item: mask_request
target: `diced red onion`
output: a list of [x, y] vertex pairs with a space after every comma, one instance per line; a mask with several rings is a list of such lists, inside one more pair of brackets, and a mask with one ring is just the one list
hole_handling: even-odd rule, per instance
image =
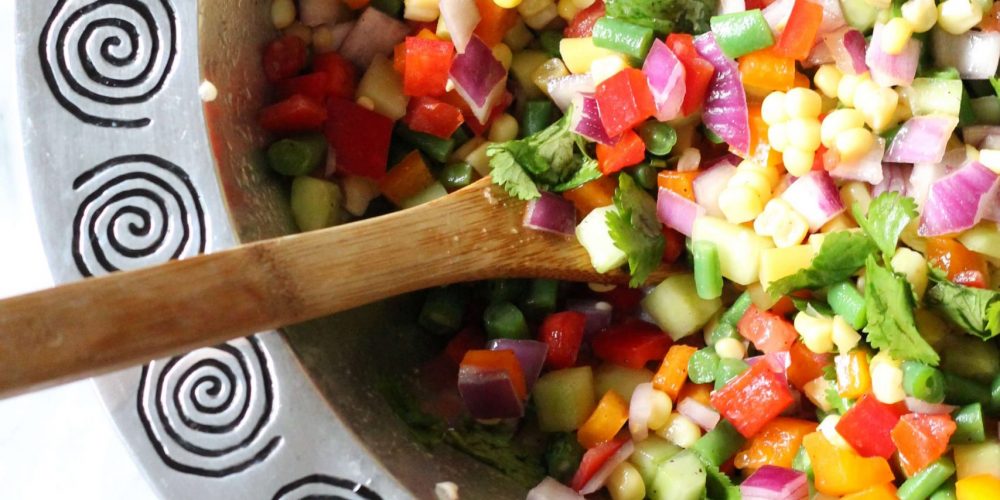
[[909, 176], [906, 191], [907, 195], [915, 200], [918, 206], [923, 206], [925, 202], [931, 186], [935, 182], [946, 175], [949, 171], [947, 164], [943, 163], [918, 163], [914, 165]]
[[711, 80], [705, 101], [702, 119], [706, 127], [727, 142], [734, 152], [743, 156], [749, 155], [750, 144], [747, 100], [737, 64], [723, 54], [716, 42], [715, 35], [710, 31], [695, 38], [694, 43], [697, 52], [714, 66], [715, 72]]
[[692, 201], [667, 189], [659, 188], [657, 200], [657, 215], [659, 220], [667, 226], [689, 237], [691, 236], [695, 219], [699, 216], [704, 215], [706, 211], [703, 207]]
[[355, 23], [354, 21], [335, 24], [330, 30], [331, 39], [330, 50], [339, 51], [350, 32], [353, 30]]
[[648, 423], [652, 410], [652, 401], [654, 390], [652, 383], [643, 383], [636, 386], [633, 392], [629, 405], [628, 427], [633, 440], [636, 441], [641, 441], [647, 438], [649, 433]]
[[580, 490], [580, 494], [587, 495], [596, 492], [605, 485], [607, 479], [616, 467], [630, 457], [634, 450], [634, 444], [631, 440], [627, 440], [602, 466]]
[[808, 487], [806, 474], [800, 471], [772, 465], [764, 465], [756, 471], [740, 485], [740, 491], [744, 499], [751, 498], [758, 498], [768, 500], [799, 500], [808, 498]]
[[603, 301], [591, 299], [569, 299], [566, 305], [567, 310], [580, 312], [584, 314], [586, 318], [584, 330], [584, 335], [585, 339], [591, 338], [595, 334], [610, 325], [612, 318], [613, 307], [610, 303]]
[[683, 65], [672, 51], [659, 39], [655, 39], [648, 53], [642, 68], [643, 72], [646, 76], [657, 110], [655, 116], [658, 121], [668, 121], [678, 117], [685, 94], [685, 70]]
[[916, 74], [920, 53], [921, 42], [911, 38], [900, 53], [895, 55], [889, 54], [882, 50], [881, 36], [884, 25], [878, 22], [874, 28], [873, 34], [866, 52], [865, 62], [870, 70], [873, 81], [884, 87], [897, 86], [906, 86], [911, 84]]
[[548, 350], [548, 346], [546, 343], [533, 340], [495, 339], [488, 343], [487, 348], [491, 350], [509, 350], [513, 352], [519, 363], [522, 369], [527, 391], [530, 392], [534, 384], [537, 380], [542, 369]]
[[775, 351], [770, 353], [747, 358], [745, 361], [752, 366], [759, 362], [764, 362], [768, 369], [774, 373], [780, 375], [785, 375], [790, 365], [790, 356], [788, 351]]
[[881, 138], [877, 138], [870, 151], [860, 158], [852, 162], [844, 162], [838, 163], [836, 167], [830, 171], [830, 175], [837, 179], [841, 179], [863, 181], [873, 185], [877, 184], [883, 180], [883, 172], [882, 161], [884, 154], [885, 144], [885, 140]]
[[339, 49], [340, 54], [361, 68], [367, 68], [376, 55], [382, 55], [390, 53], [406, 36], [409, 32], [409, 27], [404, 23], [372, 7], [368, 7], [362, 13], [351, 30], [347, 35]]
[[859, 31], [849, 28], [843, 28], [823, 36], [823, 43], [829, 50], [838, 68], [845, 74], [857, 75], [869, 71], [865, 62], [866, 52], [866, 46], [864, 37]]
[[526, 500], [587, 500], [582, 496], [571, 488], [563, 484], [551, 477], [547, 477], [527, 493]]
[[944, 115], [914, 116], [903, 124], [889, 146], [884, 158], [886, 162], [905, 163], [916, 163], [920, 162], [935, 163], [940, 162], [944, 155], [947, 144], [958, 122], [956, 117]]
[[314, 27], [326, 24], [332, 24], [339, 20], [346, 11], [346, 9], [341, 0], [299, 0], [297, 10], [300, 22], [309, 27]]
[[471, 416], [476, 419], [519, 418], [524, 415], [524, 403], [520, 398], [508, 373], [503, 370], [483, 370], [473, 366], [461, 365], [458, 376], [458, 389], [465, 405]]
[[465, 0], [439, 0], [440, 15], [458, 53], [463, 53], [469, 41], [476, 26], [481, 19], [476, 2]]
[[468, 44], [464, 53], [457, 54], [452, 63], [449, 75], [455, 85], [455, 89], [472, 110], [474, 115], [481, 124], [486, 122], [492, 109], [502, 97], [507, 77], [507, 71], [495, 57], [491, 49], [477, 36], [473, 35]]
[[993, 200], [986, 203], [987, 207], [983, 213], [983, 220], [986, 220], [1000, 223], [1000, 188], [994, 190]]
[[883, 180], [872, 187], [872, 196], [876, 197], [885, 192], [896, 192], [904, 196], [908, 194], [908, 186], [909, 180], [912, 170], [912, 166], [907, 164], [883, 162]]
[[823, 16], [819, 31], [821, 33], [827, 33], [838, 29], [845, 26], [846, 23], [842, 9], [840, 0], [818, 0], [815, 2], [823, 8]]
[[701, 153], [699, 149], [693, 147], [689, 147], [682, 152], [677, 164], [677, 171], [682, 172], [697, 171], [701, 162]]
[[693, 189], [697, 203], [706, 209], [706, 214], [717, 217], [724, 216], [718, 204], [719, 195], [725, 188], [729, 180], [736, 173], [736, 166], [732, 160], [726, 159], [718, 162], [698, 175], [693, 182]]
[[1000, 126], [992, 125], [975, 125], [975, 126], [962, 127], [962, 134], [964, 142], [978, 148], [982, 148], [982, 143], [991, 137], [996, 137], [1000, 138]]
[[718, 14], [725, 14], [741, 12], [746, 10], [745, 0], [720, 0], [718, 8]]
[[546, 86], [550, 97], [557, 106], [564, 112], [568, 109], [577, 95], [584, 94], [592, 95], [595, 91], [596, 87], [591, 74], [577, 74], [551, 79]]
[[814, 170], [795, 180], [781, 195], [781, 198], [788, 202], [797, 211], [804, 216], [809, 223], [811, 231], [815, 231], [845, 210], [838, 190], [828, 172]]
[[780, 34], [783, 30], [791, 13], [795, 0], [776, 0], [762, 10], [762, 14], [774, 34]]
[[570, 130], [587, 139], [594, 142], [607, 145], [612, 145], [616, 142], [615, 139], [609, 136], [600, 118], [596, 99], [592, 96], [588, 94], [577, 94], [573, 100], [573, 104], [570, 125]]
[[687, 397], [680, 401], [677, 407], [677, 411], [681, 414], [689, 418], [703, 429], [709, 431], [715, 428], [721, 417], [719, 413], [691, 397]]
[[570, 235], [574, 234], [576, 223], [576, 211], [573, 204], [561, 196], [548, 192], [542, 191], [540, 197], [533, 199], [528, 202], [523, 220], [523, 226], [535, 230], [565, 235]]
[[822, 65], [835, 62], [833, 56], [828, 47], [825, 43], [820, 42], [814, 45], [806, 59], [801, 62], [804, 68], [815, 68]]
[[932, 33], [932, 48], [936, 65], [940, 67], [952, 67], [956, 68], [962, 79], [985, 79], [995, 76], [1000, 60], [1000, 33], [989, 31], [978, 31], [970, 30], [960, 35], [952, 35], [936, 27]]
[[937, 236], [960, 232], [975, 226], [982, 218], [995, 198], [998, 187], [998, 176], [982, 164], [974, 161], [970, 162], [934, 183], [931, 187], [921, 216], [918, 234], [922, 236]]
[[908, 395], [905, 399], [906, 406], [909, 411], [915, 413], [939, 415], [951, 414], [958, 407], [951, 405], [930, 403]]

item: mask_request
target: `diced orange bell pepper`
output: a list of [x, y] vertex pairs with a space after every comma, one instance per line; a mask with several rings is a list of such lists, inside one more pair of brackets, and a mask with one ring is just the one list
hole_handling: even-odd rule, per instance
[[956, 482], [956, 495], [958, 500], [1000, 500], [1000, 478], [987, 474], [979, 474], [961, 479]]
[[661, 170], [657, 176], [657, 186], [671, 191], [692, 201], [695, 201], [693, 186], [693, 182], [700, 172], [698, 171], [687, 171], [683, 172], [672, 170]]
[[748, 122], [750, 134], [750, 148], [751, 154], [757, 155], [758, 154], [765, 155], [768, 151], [757, 151], [761, 148], [770, 149], [767, 137], [769, 127], [762, 117], [760, 104], [755, 102], [750, 104], [748, 108]]
[[739, 59], [739, 67], [741, 79], [744, 85], [770, 91], [787, 91], [793, 87], [795, 76], [795, 59], [779, 55], [771, 48], [767, 48], [744, 55]]
[[642, 162], [645, 157], [645, 145], [639, 135], [629, 128], [623, 132], [618, 141], [613, 145], [597, 144], [596, 152], [600, 171], [606, 175], [610, 175], [625, 168]]
[[813, 352], [806, 347], [804, 343], [800, 341], [796, 341], [789, 350], [790, 356], [790, 365], [786, 372], [787, 377], [791, 384], [802, 391], [806, 383], [824, 375], [824, 368], [830, 364], [831, 360], [829, 355], [825, 353], [819, 354]]
[[713, 385], [709, 383], [704, 384], [684, 383], [676, 398], [677, 403], [687, 398], [691, 398], [700, 403], [706, 406], [710, 406], [710, 394], [713, 388]]
[[516, 9], [506, 9], [499, 6], [492, 0], [475, 0], [480, 16], [480, 20], [475, 29], [474, 32], [485, 44], [491, 47], [502, 41], [506, 34], [517, 22], [518, 18], [518, 14]]
[[755, 435], [747, 441], [743, 447], [734, 457], [734, 464], [736, 468], [751, 472], [765, 465], [771, 465], [790, 468], [805, 435], [815, 432], [817, 427], [816, 422], [784, 417], [778, 417], [768, 423]]
[[593, 448], [614, 438], [628, 419], [628, 404], [615, 390], [608, 390], [601, 399], [591, 415], [578, 430], [577, 435], [578, 442], [586, 448]]
[[871, 390], [871, 379], [866, 351], [858, 348], [845, 355], [839, 355], [835, 357], [838, 393], [844, 398], [855, 399], [860, 397]]
[[912, 476], [917, 473], [942, 456], [947, 449], [950, 437], [956, 430], [957, 426], [949, 414], [937, 415], [911, 413], [901, 417], [890, 433], [891, 438], [898, 450], [901, 468], [907, 476]]
[[697, 348], [685, 345], [673, 345], [668, 351], [661, 365], [653, 379], [653, 387], [666, 393], [675, 401], [687, 377], [687, 369], [689, 360], [693, 354], [697, 351]]
[[894, 500], [898, 499], [895, 484], [888, 482], [879, 485], [873, 486], [864, 490], [844, 496], [840, 500]]
[[461, 362], [462, 366], [472, 367], [484, 371], [489, 371], [493, 370], [504, 371], [508, 374], [517, 396], [523, 401], [527, 397], [526, 385], [522, 368], [517, 358], [511, 350], [477, 350], [473, 349], [466, 352]]
[[871, 487], [894, 481], [894, 476], [886, 459], [879, 457], [863, 458], [851, 450], [838, 447], [829, 442], [821, 433], [816, 432], [805, 436], [802, 441], [813, 467], [815, 487], [818, 491], [827, 495], [840, 496], [859, 492]]
[[987, 288], [989, 281], [989, 276], [987, 264], [983, 256], [971, 251], [958, 241], [948, 238], [935, 237], [927, 239], [927, 258], [931, 265], [945, 271], [949, 280], [969, 287]]
[[796, 0], [794, 4], [785, 27], [774, 47], [774, 53], [797, 60], [805, 60], [809, 56], [820, 28], [823, 17], [823, 7], [809, 0]]
[[389, 171], [378, 183], [380, 190], [384, 196], [398, 206], [404, 201], [424, 190], [434, 182], [434, 177], [425, 162], [422, 155], [417, 151], [413, 151]]
[[794, 83], [793, 87], [806, 88], [811, 88], [811, 82], [809, 78], [804, 73], [796, 72]]
[[564, 192], [563, 196], [573, 204], [582, 219], [594, 209], [610, 205], [613, 203], [613, 196], [618, 183], [613, 178], [607, 177], [601, 177], [571, 190]]

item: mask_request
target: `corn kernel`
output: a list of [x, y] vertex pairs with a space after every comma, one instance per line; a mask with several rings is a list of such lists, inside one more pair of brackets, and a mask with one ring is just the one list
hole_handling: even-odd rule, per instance
[[738, 168], [734, 174], [727, 183], [727, 188], [737, 186], [746, 186], [755, 192], [762, 202], [771, 198], [771, 186], [767, 175], [759, 169], [751, 168]]
[[893, 89], [882, 87], [870, 80], [865, 80], [858, 84], [854, 94], [854, 107], [864, 115], [867, 124], [876, 132], [884, 131], [895, 123], [895, 112], [899, 102], [899, 96]]
[[552, 0], [523, 0], [518, 3], [517, 10], [522, 17], [529, 17], [545, 9], [554, 2]]
[[907, 248], [902, 247], [897, 249], [890, 262], [893, 270], [898, 273], [904, 275], [918, 299], [922, 298], [926, 290], [928, 283], [928, 271], [927, 262], [923, 255]]
[[606, 482], [606, 486], [613, 500], [642, 500], [646, 495], [645, 484], [642, 477], [634, 466], [630, 463], [626, 461], [616, 466], [612, 471]]
[[522, 50], [533, 40], [534, 36], [521, 19], [518, 19], [517, 23], [509, 30], [507, 32], [503, 39], [503, 41], [512, 51], [517, 52]]
[[504, 113], [494, 121], [489, 130], [488, 139], [493, 142], [504, 142], [512, 140], [517, 137], [519, 129], [518, 121], [508, 113]]
[[861, 338], [860, 334], [852, 327], [848, 324], [844, 318], [839, 315], [835, 315], [833, 319], [832, 332], [832, 339], [840, 354], [847, 354], [858, 344]]
[[870, 204], [872, 200], [867, 184], [857, 181], [853, 181], [845, 184], [839, 190], [841, 198], [845, 206], [851, 209], [856, 202], [863, 213], [867, 213]]
[[651, 406], [650, 413], [647, 422], [647, 427], [655, 431], [662, 429], [668, 424], [673, 407], [672, 402], [669, 395], [662, 391], [653, 389], [650, 400]]
[[785, 248], [797, 245], [804, 239], [809, 229], [808, 223], [804, 217], [792, 208], [788, 202], [779, 198], [769, 200], [762, 213], [754, 220], [754, 229], [759, 235], [771, 237], [778, 248]]
[[574, 74], [580, 74], [588, 72], [592, 64], [596, 59], [617, 54], [617, 53], [611, 50], [594, 46], [593, 37], [581, 37], [579, 38], [563, 38], [560, 42], [560, 53], [567, 69]]
[[809, 400], [819, 409], [825, 412], [832, 411], [832, 406], [826, 397], [828, 390], [831, 386], [830, 382], [822, 376], [820, 376], [808, 382], [803, 387], [803, 392]]
[[785, 110], [785, 94], [779, 91], [768, 93], [761, 105], [761, 116], [766, 123], [771, 126], [782, 123], [788, 119], [788, 115]]
[[737, 359], [743, 359], [746, 354], [746, 348], [743, 343], [743, 342], [734, 338], [726, 338], [720, 340], [715, 343], [714, 348], [720, 358]]
[[788, 139], [790, 146], [806, 151], [814, 151], [819, 148], [821, 141], [821, 136], [820, 123], [814, 118], [795, 118], [786, 122]]
[[629, 66], [626, 56], [619, 54], [615, 54], [596, 59], [592, 63], [590, 69], [590, 73], [595, 86], [618, 73]]
[[791, 118], [811, 118], [815, 119], [820, 113], [822, 102], [819, 94], [812, 90], [807, 88], [796, 87], [790, 90], [786, 93], [784, 101], [786, 114]]
[[819, 67], [816, 72], [813, 80], [816, 87], [826, 96], [833, 98], [837, 97], [837, 92], [839, 84], [843, 74], [834, 64], [826, 64]]
[[768, 128], [768, 142], [773, 149], [780, 152], [789, 146], [789, 140], [785, 123], [780, 122], [770, 125]]
[[501, 64], [505, 69], [509, 69], [511, 64], [513, 55], [511, 50], [505, 43], [498, 43], [491, 49], [494, 56]]
[[870, 79], [868, 72], [860, 75], [843, 74], [839, 82], [837, 89], [837, 97], [845, 106], [852, 107], [856, 107], [854, 104], [854, 98], [857, 87], [862, 81], [866, 81]]
[[904, 19], [909, 22], [915, 33], [922, 33], [930, 30], [937, 21], [938, 13], [936, 5], [934, 0], [907, 0], [901, 7], [901, 13]]
[[283, 31], [283, 35], [289, 35], [294, 36], [302, 40], [307, 46], [313, 44], [313, 29], [300, 22], [295, 22]]
[[827, 353], [832, 351], [834, 346], [832, 336], [832, 319], [821, 316], [814, 316], [804, 312], [800, 312], [795, 316], [793, 324], [795, 328], [803, 338], [803, 342], [809, 350], [815, 353]]
[[824, 118], [821, 124], [821, 141], [824, 146], [829, 148], [833, 147], [836, 136], [840, 133], [846, 130], [858, 127], [863, 127], [865, 122], [864, 115], [855, 109], [851, 108], [843, 108], [832, 111]]
[[824, 224], [819, 229], [820, 233], [828, 233], [846, 230], [858, 227], [854, 220], [844, 212], [842, 212]]
[[983, 149], [978, 152], [978, 161], [998, 175], [1000, 175], [1000, 150], [996, 149]]
[[502, 8], [506, 9], [510, 9], [518, 7], [522, 2], [522, 0], [493, 0], [496, 5]]
[[843, 131], [836, 136], [834, 147], [838, 152], [841, 162], [846, 163], [851, 163], [865, 156], [871, 150], [875, 143], [875, 139], [873, 134], [865, 128], [859, 127]]
[[271, 18], [273, 26], [279, 30], [287, 28], [295, 22], [297, 15], [296, 8], [294, 0], [274, 0], [271, 5]]
[[420, 22], [429, 22], [436, 21], [440, 15], [439, 2], [434, 0], [404, 0], [404, 18], [408, 20]]
[[468, 163], [482, 176], [489, 175], [490, 171], [489, 158], [486, 152], [487, 149], [492, 143], [488, 141], [484, 141], [480, 146], [470, 152], [463, 160]]
[[903, 386], [903, 374], [900, 361], [894, 359], [885, 351], [881, 351], [872, 358], [869, 364], [872, 381], [872, 392], [877, 400], [886, 404], [893, 404], [902, 401], [906, 396]]
[[782, 151], [782, 157], [783, 163], [787, 171], [794, 176], [800, 176], [804, 175], [810, 171], [812, 167], [814, 158], [814, 151], [807, 151], [797, 147], [791, 146]]
[[558, 10], [555, 3], [549, 3], [547, 7], [536, 13], [529, 16], [521, 16], [527, 26], [533, 29], [538, 30], [542, 29], [552, 21], [558, 17]]
[[913, 34], [914, 30], [911, 24], [905, 19], [901, 17], [896, 17], [889, 20], [883, 27], [881, 33], [881, 48], [885, 53], [893, 55], [900, 54], [906, 46]]
[[763, 203], [757, 193], [750, 186], [744, 185], [739, 185], [735, 186], [729, 186], [720, 193], [718, 204], [721, 210], [729, 222], [737, 224], [750, 221], [760, 214], [763, 209]]
[[679, 413], [672, 413], [669, 418], [667, 425], [655, 432], [660, 436], [674, 444], [682, 448], [688, 448], [693, 445], [696, 440], [701, 437], [701, 428], [689, 418]]
[[451, 35], [447, 28], [444, 16], [439, 16], [435, 30], [435, 35], [438, 39], [447, 41], [451, 41]]
[[559, 17], [567, 21], [571, 21], [582, 9], [576, 6], [575, 2], [572, 0], [559, 0], [557, 4], [557, 10]]
[[937, 6], [938, 12], [938, 19], [937, 24], [945, 31], [954, 35], [960, 35], [968, 31], [975, 26], [982, 20], [983, 14], [982, 7], [977, 3], [970, 0], [946, 0]]
[[356, 103], [361, 107], [366, 109], [370, 111], [375, 111], [375, 102], [370, 97], [362, 95], [356, 99]]

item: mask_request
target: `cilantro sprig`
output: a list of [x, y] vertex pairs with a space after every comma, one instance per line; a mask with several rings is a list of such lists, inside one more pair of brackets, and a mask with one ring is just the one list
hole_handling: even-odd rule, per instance
[[665, 240], [661, 230], [661, 224], [657, 218], [655, 200], [635, 182], [630, 175], [623, 173], [619, 175], [619, 185], [614, 195], [613, 199], [616, 210], [607, 212], [606, 219], [611, 237], [617, 247], [626, 254], [631, 275], [630, 286], [637, 287], [644, 283], [653, 270], [660, 264], [664, 252]]
[[895, 192], [885, 192], [876, 197], [869, 206], [867, 214], [863, 213], [859, 204], [855, 203], [851, 210], [858, 224], [877, 246], [882, 253], [885, 262], [889, 261], [895, 253], [900, 236], [911, 220], [917, 216], [916, 203], [914, 199], [902, 196]]
[[917, 329], [914, 314], [914, 295], [907, 280], [890, 269], [878, 264], [874, 256], [869, 256], [866, 263], [865, 300], [867, 315], [867, 324], [864, 329], [868, 343], [873, 347], [887, 350], [893, 358], [919, 361], [935, 366], [939, 363], [940, 359], [937, 353], [923, 338]]
[[799, 289], [816, 289], [831, 285], [847, 279], [865, 265], [865, 261], [877, 248], [871, 238], [862, 233], [843, 231], [831, 233], [825, 237], [819, 251], [809, 267], [773, 282], [768, 288], [768, 293], [775, 298]]
[[930, 275], [935, 284], [927, 291], [926, 300], [929, 305], [939, 311], [952, 322], [968, 333], [987, 340], [1000, 335], [1000, 292], [959, 285], [948, 280], [944, 272], [932, 267]]

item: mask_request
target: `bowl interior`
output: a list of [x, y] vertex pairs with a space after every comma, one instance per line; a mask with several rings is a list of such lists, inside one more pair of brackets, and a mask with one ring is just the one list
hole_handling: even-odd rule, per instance
[[[418, 497], [428, 497], [437, 481], [452, 480], [459, 484], [464, 498], [523, 498], [524, 491], [496, 471], [446, 446], [436, 446], [429, 450], [417, 443], [402, 421], [395, 415], [377, 387], [381, 380], [394, 380], [412, 372], [417, 363], [430, 357], [439, 346], [415, 328], [415, 301], [413, 296], [398, 298], [284, 329], [285, 336], [309, 375], [336, 414], [369, 450], [373, 459], [380, 462]], [[206, 106], [207, 126], [229, 214], [241, 241], [250, 241], [292, 233], [294, 229], [288, 206], [288, 183], [267, 169], [261, 151], [267, 139], [256, 125], [256, 113], [271, 97], [260, 67], [260, 48], [276, 34], [270, 22], [270, 0], [218, 0], [200, 3], [200, 53], [202, 78], [216, 85], [220, 98]], [[364, 272], [366, 262], [356, 262], [358, 273]], [[337, 425], [332, 421], [316, 425]]]

